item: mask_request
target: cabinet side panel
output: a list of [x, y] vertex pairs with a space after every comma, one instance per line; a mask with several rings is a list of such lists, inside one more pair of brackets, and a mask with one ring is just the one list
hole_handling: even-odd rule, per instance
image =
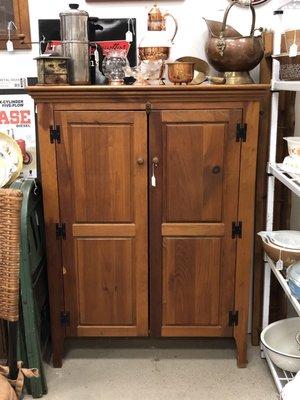
[[242, 143], [241, 158], [239, 196], [238, 217], [243, 223], [243, 232], [242, 237], [237, 242], [236, 280], [235, 285], [235, 309], [239, 311], [239, 324], [234, 329], [234, 336], [237, 343], [238, 353], [238, 366], [245, 366], [247, 362], [247, 344], [248, 314], [250, 285], [251, 265], [253, 261], [253, 246], [254, 224], [255, 192], [255, 185], [256, 171], [258, 130], [260, 102], [252, 102], [245, 105], [245, 110], [244, 121], [247, 125], [247, 138], [246, 142]]
[[65, 329], [60, 325], [60, 312], [64, 310], [64, 292], [62, 270], [61, 243], [56, 237], [55, 224], [60, 221], [59, 202], [57, 176], [56, 144], [51, 144], [49, 138], [49, 131], [50, 125], [54, 125], [53, 116], [53, 110], [51, 104], [38, 103], [38, 143], [40, 159], [41, 178], [42, 182], [45, 226], [46, 238], [47, 260], [48, 281], [50, 296], [51, 326], [51, 334], [53, 350], [53, 363], [55, 367], [61, 366], [62, 360], [62, 350], [65, 333]]

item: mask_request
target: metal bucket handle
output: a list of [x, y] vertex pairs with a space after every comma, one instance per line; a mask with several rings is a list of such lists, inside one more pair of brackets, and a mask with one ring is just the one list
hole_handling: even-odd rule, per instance
[[[220, 35], [220, 38], [224, 37], [225, 29], [226, 31], [227, 20], [229, 12], [233, 6], [238, 4], [240, 3], [236, 0], [234, 0], [227, 8], [224, 15], [223, 23]], [[251, 3], [249, 4], [252, 14], [252, 24], [250, 34], [249, 36], [254, 36], [255, 26], [256, 21], [256, 17], [255, 10], [252, 4]]]

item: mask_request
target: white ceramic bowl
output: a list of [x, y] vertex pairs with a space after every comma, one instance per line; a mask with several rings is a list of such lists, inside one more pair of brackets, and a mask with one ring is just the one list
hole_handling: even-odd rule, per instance
[[289, 155], [293, 158], [299, 158], [300, 156], [300, 137], [287, 137], [283, 138], [288, 142], [288, 149]]
[[288, 267], [298, 261], [300, 261], [300, 249], [296, 250], [292, 248], [288, 248], [283, 246], [282, 247], [277, 245], [272, 242], [274, 236], [278, 240], [288, 246], [293, 247], [296, 243], [293, 239], [297, 237], [293, 235], [291, 230], [286, 236], [285, 234], [276, 236], [275, 233], [284, 232], [286, 231], [277, 231], [269, 232], [263, 231], [258, 233], [262, 240], [263, 247], [268, 256], [276, 263], [280, 258], [283, 262], [284, 267]]
[[280, 368], [287, 371], [296, 372], [300, 371], [300, 346], [296, 339], [297, 334], [300, 332], [300, 318], [298, 317], [281, 320], [273, 323], [267, 326], [261, 333], [261, 342], [265, 347], [268, 354], [273, 363]]
[[271, 242], [278, 246], [289, 249], [296, 250], [300, 250], [300, 231], [286, 230], [280, 230], [276, 231], [273, 231], [268, 233], [268, 238], [269, 236]]

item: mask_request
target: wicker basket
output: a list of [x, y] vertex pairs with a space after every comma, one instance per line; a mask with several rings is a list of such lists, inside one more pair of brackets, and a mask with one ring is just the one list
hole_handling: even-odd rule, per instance
[[19, 279], [20, 257], [20, 213], [22, 202], [22, 193], [20, 190], [10, 189], [0, 189], [0, 318], [13, 322], [18, 320], [19, 314]]
[[300, 80], [300, 53], [298, 53], [296, 57], [291, 57], [286, 53], [282, 53], [282, 54], [274, 56], [273, 56], [276, 60], [280, 61], [280, 78], [281, 80], [290, 81], [296, 81]]

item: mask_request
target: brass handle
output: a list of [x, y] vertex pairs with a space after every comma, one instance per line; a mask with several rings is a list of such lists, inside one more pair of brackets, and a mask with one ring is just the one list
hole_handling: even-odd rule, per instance
[[[233, 0], [232, 2], [227, 8], [225, 12], [222, 26], [220, 34], [220, 38], [222, 38], [224, 37], [225, 29], [226, 31], [227, 20], [229, 12], [233, 6], [239, 4], [238, 0]], [[249, 36], [254, 36], [254, 32], [256, 20], [256, 15], [255, 10], [251, 2], [249, 5], [252, 15], [252, 22], [250, 34]]]
[[152, 162], [155, 166], [158, 166], [159, 164], [159, 158], [157, 157], [153, 157]]
[[142, 158], [138, 158], [137, 161], [138, 166], [139, 165], [143, 165], [144, 163], [144, 159]]

